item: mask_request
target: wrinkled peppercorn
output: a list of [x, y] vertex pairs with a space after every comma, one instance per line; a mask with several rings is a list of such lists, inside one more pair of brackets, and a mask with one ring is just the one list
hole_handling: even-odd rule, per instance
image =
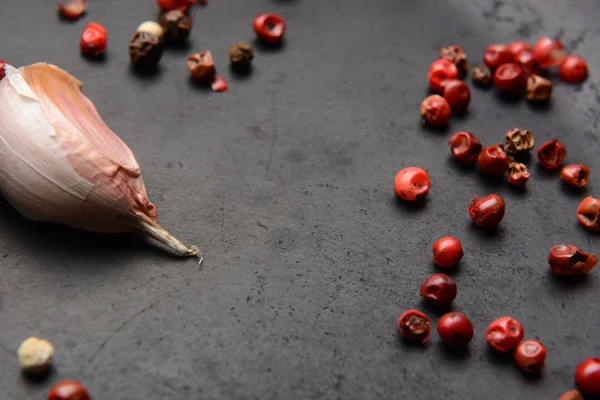
[[162, 26], [164, 33], [164, 37], [166, 41], [177, 42], [181, 42], [188, 38], [192, 27], [192, 21], [185, 13], [179, 10], [171, 10], [161, 15], [160, 20], [160, 25]]
[[229, 53], [230, 62], [233, 68], [237, 69], [235, 70], [245, 71], [249, 70], [251, 64], [254, 57], [254, 52], [252, 46], [249, 44], [240, 42], [236, 42], [231, 46]]
[[505, 142], [503, 147], [505, 151], [510, 154], [516, 154], [522, 152], [526, 152], [532, 150], [534, 146], [535, 142], [534, 137], [531, 131], [525, 129], [511, 128], [505, 135]]
[[487, 86], [491, 84], [492, 80], [492, 74], [490, 68], [484, 65], [479, 66], [474, 68], [472, 72], [472, 79], [474, 83], [483, 86]]
[[528, 171], [526, 166], [523, 164], [514, 162], [509, 165], [508, 183], [513, 186], [517, 187], [522, 186], [527, 182], [531, 175]]
[[468, 73], [469, 67], [468, 59], [466, 54], [463, 49], [459, 46], [455, 45], [445, 47], [440, 50], [440, 58], [447, 60], [455, 64], [459, 72], [459, 76], [464, 77]]
[[600, 232], [600, 199], [597, 199], [591, 196], [589, 196], [582, 200], [578, 207], [577, 212], [578, 219], [581, 225], [587, 229], [594, 232]]
[[556, 139], [541, 145], [538, 149], [537, 153], [537, 157], [540, 164], [544, 168], [550, 170], [558, 168], [562, 163], [567, 153], [565, 146], [560, 142]]
[[582, 187], [586, 185], [589, 179], [590, 173], [590, 169], [586, 166], [582, 164], [572, 164], [566, 166], [562, 168], [560, 176], [563, 181], [567, 184], [574, 187]]
[[209, 83], [215, 78], [216, 72], [212, 55], [211, 51], [204, 51], [204, 52], [192, 54], [188, 56], [187, 66], [192, 76], [196, 81], [201, 82]]
[[147, 70], [155, 68], [163, 54], [163, 31], [161, 26], [153, 22], [145, 22], [139, 27], [129, 43], [129, 54], [132, 64], [137, 68], [141, 70]]
[[539, 76], [539, 75], [531, 74], [527, 80], [526, 91], [526, 97], [528, 101], [537, 102], [542, 102], [547, 101], [551, 97], [552, 91], [553, 86], [551, 81], [542, 77]]
[[581, 276], [591, 271], [596, 265], [599, 259], [593, 254], [585, 252], [572, 245], [559, 244], [552, 247], [549, 252], [548, 261], [553, 273], [560, 276]]

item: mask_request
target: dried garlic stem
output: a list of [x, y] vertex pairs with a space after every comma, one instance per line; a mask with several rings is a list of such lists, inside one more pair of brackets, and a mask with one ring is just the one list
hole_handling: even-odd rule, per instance
[[159, 225], [142, 220], [140, 222], [142, 232], [146, 233], [151, 237], [167, 246], [180, 256], [188, 257], [193, 256], [199, 256], [199, 249], [194, 245], [189, 248], [182, 243]]

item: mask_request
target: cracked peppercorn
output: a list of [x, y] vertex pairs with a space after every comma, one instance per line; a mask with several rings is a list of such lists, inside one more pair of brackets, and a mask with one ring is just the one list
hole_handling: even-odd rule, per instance
[[163, 30], [161, 26], [154, 22], [148, 21], [141, 24], [136, 31], [129, 44], [129, 55], [132, 63], [137, 69], [144, 70], [149, 70], [155, 68], [162, 56], [164, 47], [163, 40]]
[[509, 167], [509, 160], [507, 155], [500, 145], [491, 145], [483, 148], [478, 158], [478, 165], [482, 173], [491, 176], [502, 176], [506, 172]]
[[553, 86], [551, 81], [540, 76], [535, 74], [533, 74], [528, 77], [526, 87], [526, 97], [528, 101], [535, 102], [544, 102], [549, 100], [551, 96], [552, 92]]
[[481, 228], [491, 228], [497, 226], [503, 218], [505, 214], [505, 203], [501, 196], [495, 194], [491, 194], [483, 198], [473, 197], [468, 208], [469, 215], [475, 224], [477, 226]]
[[581, 225], [587, 229], [594, 232], [600, 232], [600, 199], [593, 198], [591, 195], [582, 200], [578, 207], [577, 212], [578, 219]]
[[529, 179], [531, 175], [528, 171], [526, 166], [522, 163], [512, 162], [509, 167], [509, 171], [507, 180], [510, 185], [517, 187], [523, 186]]
[[572, 245], [565, 245], [561, 244], [552, 247], [549, 252], [548, 261], [553, 273], [560, 276], [581, 276], [591, 271], [596, 265], [599, 259], [593, 254], [587, 253]]
[[212, 81], [216, 75], [216, 71], [211, 51], [204, 51], [204, 52], [192, 54], [188, 56], [187, 65], [190, 72], [195, 81], [208, 83]]
[[510, 52], [507, 46], [503, 44], [491, 44], [486, 50], [483, 56], [483, 63], [492, 69], [495, 69], [506, 63], [510, 63], [513, 61], [513, 57]]
[[445, 236], [436, 241], [432, 246], [433, 262], [438, 266], [444, 268], [451, 268], [457, 266], [464, 254], [461, 243], [459, 240], [451, 236]]
[[499, 91], [507, 93], [520, 93], [524, 88], [527, 81], [527, 76], [523, 70], [515, 63], [505, 63], [497, 68], [494, 74], [494, 84]]
[[254, 57], [254, 53], [253, 48], [250, 44], [239, 42], [235, 42], [231, 47], [229, 53], [230, 62], [233, 68], [237, 70], [243, 71], [247, 71], [250, 67]]
[[275, 46], [280, 44], [283, 39], [286, 29], [286, 25], [284, 19], [278, 15], [274, 14], [260, 14], [253, 21], [253, 29], [260, 40], [267, 45]]
[[469, 163], [474, 163], [477, 159], [482, 149], [482, 146], [480, 142], [474, 135], [469, 132], [458, 132], [451, 137], [448, 142], [451, 147], [451, 151], [456, 160], [462, 163], [468, 164]]
[[582, 362], [576, 367], [575, 374], [575, 378], [577, 385], [582, 393], [591, 396], [600, 396], [600, 358], [588, 358]]
[[453, 280], [445, 274], [436, 273], [431, 275], [428, 279], [424, 281], [420, 288], [421, 297], [427, 302], [439, 305], [446, 305], [452, 302], [456, 298], [457, 292], [457, 287]]
[[398, 172], [394, 180], [394, 189], [397, 196], [406, 201], [413, 202], [421, 199], [428, 195], [430, 187], [430, 180], [426, 171], [418, 167], [407, 167]]
[[71, 380], [63, 380], [52, 386], [46, 400], [90, 400], [90, 396], [88, 391], [79, 383], [75, 381]]
[[398, 320], [398, 325], [400, 336], [407, 340], [423, 343], [427, 341], [430, 335], [430, 322], [428, 317], [422, 312], [415, 310], [409, 310], [401, 315]]
[[472, 72], [472, 79], [475, 84], [482, 86], [489, 86], [492, 81], [492, 76], [491, 69], [485, 65], [481, 65], [474, 68]]
[[421, 122], [425, 125], [436, 127], [444, 126], [447, 125], [452, 115], [451, 109], [446, 99], [438, 95], [430, 95], [421, 104], [420, 110], [421, 116]]
[[468, 73], [469, 67], [468, 59], [466, 54], [463, 49], [459, 46], [455, 45], [450, 45], [441, 49], [440, 54], [440, 58], [447, 60], [451, 62], [458, 68], [459, 76], [464, 77]]
[[438, 59], [431, 64], [428, 73], [428, 83], [433, 92], [439, 93], [443, 93], [446, 82], [459, 78], [459, 73], [457, 67], [451, 62], [445, 59]]
[[179, 10], [175, 9], [162, 14], [160, 18], [160, 24], [163, 28], [165, 40], [169, 42], [182, 42], [188, 38], [192, 27], [192, 21], [185, 13]]
[[551, 170], [558, 168], [562, 163], [567, 153], [565, 146], [560, 142], [556, 138], [554, 140], [544, 143], [540, 146], [537, 152], [537, 156], [538, 160], [542, 167], [546, 169]]
[[547, 351], [544, 345], [540, 341], [534, 340], [526, 340], [519, 344], [516, 350], [514, 358], [517, 365], [522, 371], [529, 373], [537, 373], [544, 367]]
[[451, 312], [442, 316], [438, 322], [437, 329], [439, 336], [445, 345], [453, 347], [462, 347], [468, 345], [474, 334], [472, 323], [465, 315], [459, 312]]
[[503, 147], [504, 151], [509, 154], [515, 154], [532, 150], [535, 144], [534, 136], [532, 132], [526, 129], [512, 128], [506, 132], [505, 137], [505, 141]]
[[502, 353], [508, 353], [515, 350], [523, 338], [524, 332], [521, 324], [515, 319], [507, 316], [503, 316], [493, 321], [488, 327], [486, 331], [486, 340], [491, 347], [496, 351]]
[[577, 164], [572, 164], [566, 166], [562, 168], [560, 176], [563, 181], [567, 184], [574, 187], [582, 187], [586, 185], [589, 179], [590, 171], [588, 167], [582, 164], [576, 165]]

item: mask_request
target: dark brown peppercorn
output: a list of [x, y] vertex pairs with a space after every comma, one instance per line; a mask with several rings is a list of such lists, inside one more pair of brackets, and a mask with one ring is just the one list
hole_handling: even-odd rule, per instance
[[231, 64], [235, 69], [240, 70], [247, 70], [250, 68], [252, 61], [254, 57], [254, 52], [252, 46], [249, 44], [238, 42], [234, 43], [230, 49], [229, 55]]
[[155, 68], [163, 54], [163, 42], [161, 37], [147, 32], [142, 32], [138, 31], [133, 36], [129, 44], [129, 54], [131, 61], [136, 68], [141, 69], [150, 69]]
[[160, 24], [163, 28], [164, 32], [165, 41], [180, 42], [188, 38], [192, 27], [192, 22], [190, 18], [180, 10], [171, 10], [161, 15]]
[[467, 56], [463, 49], [460, 46], [453, 45], [442, 48], [440, 52], [440, 58], [447, 60], [455, 64], [458, 70], [460, 76], [463, 77], [467, 75], [469, 69], [469, 65]]
[[487, 86], [491, 84], [492, 80], [492, 74], [490, 68], [484, 65], [479, 66], [474, 68], [472, 72], [472, 79], [474, 83], [483, 86]]
[[215, 78], [216, 72], [212, 55], [210, 51], [204, 51], [204, 52], [192, 54], [188, 56], [187, 66], [194, 79], [199, 82], [210, 82]]
[[526, 96], [527, 100], [534, 102], [540, 102], [547, 101], [551, 97], [552, 91], [552, 83], [550, 80], [546, 79], [534, 74], [531, 74], [527, 81], [526, 92]]
[[505, 151], [509, 154], [515, 154], [532, 150], [534, 146], [535, 142], [533, 134], [530, 130], [514, 128], [508, 131], [505, 135], [505, 142], [503, 147]]

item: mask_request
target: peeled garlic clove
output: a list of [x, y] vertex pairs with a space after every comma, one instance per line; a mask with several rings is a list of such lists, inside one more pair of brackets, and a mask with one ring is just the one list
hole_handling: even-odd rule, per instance
[[182, 256], [198, 255], [198, 249], [194, 246], [188, 248], [158, 225], [156, 208], [148, 199], [139, 166], [131, 150], [102, 120], [93, 104], [81, 91], [81, 82], [63, 70], [50, 64], [39, 63], [17, 69], [6, 65], [6, 78], [0, 81], [0, 192], [26, 218], [36, 221], [48, 221], [97, 232], [111, 233], [133, 231], [141, 231], [160, 241]]
[[17, 352], [21, 367], [24, 372], [28, 374], [44, 374], [48, 369], [52, 361], [54, 351], [54, 347], [49, 341], [37, 338], [38, 337], [30, 337], [23, 342], [19, 347]]

